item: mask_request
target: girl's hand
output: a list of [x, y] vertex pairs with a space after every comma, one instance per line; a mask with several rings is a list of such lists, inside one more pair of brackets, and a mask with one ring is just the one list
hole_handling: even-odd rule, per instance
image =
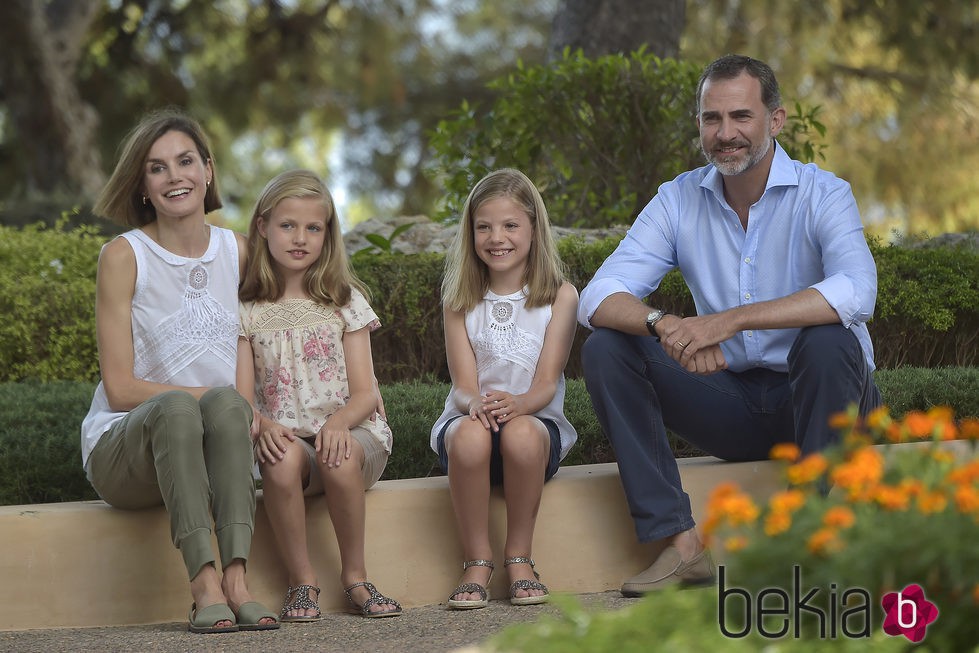
[[329, 467], [339, 467], [343, 461], [350, 458], [351, 454], [350, 442], [351, 438], [349, 429], [333, 423], [332, 417], [320, 430], [316, 436], [315, 447], [320, 456], [322, 463]]
[[515, 395], [502, 391], [490, 391], [482, 399], [482, 404], [484, 411], [488, 413], [494, 419], [497, 424], [503, 424], [520, 415], [527, 414], [524, 408], [524, 401], [522, 395]]
[[292, 429], [265, 418], [261, 418], [253, 424], [252, 431], [257, 433], [254, 443], [254, 450], [256, 458], [262, 463], [273, 464], [284, 458], [288, 442], [294, 441], [297, 437]]
[[484, 428], [496, 431], [500, 430], [498, 425], [492, 414], [488, 412], [484, 403], [479, 396], [469, 400], [469, 416], [472, 421], [480, 421]]

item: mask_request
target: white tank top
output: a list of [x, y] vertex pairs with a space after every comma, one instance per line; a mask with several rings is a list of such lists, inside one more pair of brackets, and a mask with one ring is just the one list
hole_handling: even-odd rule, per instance
[[[166, 250], [139, 229], [121, 234], [130, 244], [135, 254], [137, 274], [131, 312], [134, 353], [134, 376], [142, 380], [187, 387], [211, 387], [234, 386], [237, 350], [239, 263], [237, 242], [233, 231], [211, 226], [208, 248], [201, 258], [186, 258]], [[87, 470], [87, 458], [104, 432], [127, 413], [110, 410], [104, 387], [101, 381], [96, 389], [91, 408], [81, 427], [82, 461]]]
[[[501, 390], [514, 394], [522, 394], [529, 389], [536, 371], [537, 363], [543, 346], [544, 336], [552, 315], [551, 306], [526, 308], [526, 288], [511, 295], [501, 296], [489, 291], [475, 308], [465, 315], [466, 330], [476, 358], [477, 376], [480, 394], [484, 395], [491, 390]], [[558, 427], [561, 441], [561, 460], [565, 457], [577, 438], [577, 432], [564, 415], [565, 379], [562, 373], [553, 397], [549, 404], [534, 415], [539, 418], [552, 419]], [[432, 429], [430, 443], [437, 452], [437, 437], [445, 423], [461, 414], [456, 408], [450, 391], [444, 411]]]

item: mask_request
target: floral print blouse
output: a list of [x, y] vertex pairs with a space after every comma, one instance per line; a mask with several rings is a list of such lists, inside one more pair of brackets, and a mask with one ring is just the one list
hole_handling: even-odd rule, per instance
[[[307, 299], [286, 299], [275, 302], [240, 302], [240, 336], [248, 339], [253, 351], [255, 370], [255, 402], [261, 414], [287, 427], [293, 428], [300, 437], [315, 437], [330, 416], [350, 399], [342, 341], [345, 332], [358, 330], [366, 326], [372, 331], [381, 326], [377, 316], [362, 293], [352, 288], [350, 302], [344, 307], [326, 306]], [[376, 413], [360, 425], [380, 441], [387, 452], [391, 452], [393, 435], [386, 421]]]

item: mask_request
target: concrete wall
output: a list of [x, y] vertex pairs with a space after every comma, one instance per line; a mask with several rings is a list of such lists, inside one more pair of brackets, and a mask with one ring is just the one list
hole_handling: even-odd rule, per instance
[[[116, 510], [99, 501], [0, 507], [0, 630], [174, 622], [185, 620], [192, 600], [181, 557], [170, 542], [168, 518], [163, 508], [135, 511]], [[536, 530], [533, 554], [543, 581], [555, 592], [590, 593], [618, 588], [623, 580], [648, 566], [657, 552], [653, 545], [637, 543], [615, 464], [564, 467], [545, 488]], [[446, 478], [380, 481], [367, 495], [367, 561], [370, 579], [384, 592], [407, 607], [443, 603], [461, 575], [462, 552], [457, 539]], [[701, 520], [710, 490], [721, 481], [732, 480], [760, 498], [781, 486], [774, 463], [722, 463], [710, 457], [679, 460], [685, 489], [690, 495], [695, 517]], [[325, 502], [322, 496], [307, 499], [308, 543], [323, 592], [319, 603], [325, 612], [345, 610], [346, 604], [339, 581], [338, 550]], [[286, 586], [285, 572], [278, 562], [263, 502], [259, 501], [252, 555], [249, 561], [249, 585], [255, 597], [277, 612]], [[502, 560], [505, 513], [502, 497], [497, 491], [491, 501], [493, 543], [498, 567], [490, 591], [497, 599], [508, 595]]]

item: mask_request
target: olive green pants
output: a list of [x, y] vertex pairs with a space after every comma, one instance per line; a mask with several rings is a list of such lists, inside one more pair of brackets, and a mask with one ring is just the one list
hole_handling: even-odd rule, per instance
[[204, 565], [215, 562], [211, 542], [212, 518], [223, 569], [236, 559], [247, 560], [250, 550], [256, 504], [254, 480], [251, 473], [253, 461], [249, 430], [252, 418], [251, 407], [233, 388], [211, 388], [198, 400], [185, 391], [168, 391], [145, 401], [108, 429], [99, 440], [89, 459], [89, 469], [93, 487], [108, 504], [121, 509], [139, 509], [164, 504], [169, 514], [172, 540], [181, 553], [190, 579], [194, 578]]

